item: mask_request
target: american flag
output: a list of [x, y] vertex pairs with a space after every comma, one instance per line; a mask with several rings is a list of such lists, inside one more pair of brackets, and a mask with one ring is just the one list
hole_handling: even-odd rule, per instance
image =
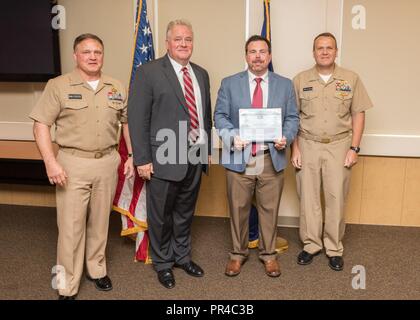
[[[121, 135], [119, 147], [119, 151], [121, 158], [121, 163], [118, 170], [118, 181], [115, 198], [113, 204], [113, 210], [121, 213], [122, 223], [122, 227], [121, 236], [127, 236], [136, 237], [135, 256], [135, 261], [144, 261], [147, 263], [152, 263], [148, 252], [149, 242], [146, 217], [147, 217], [146, 204], [146, 190], [143, 179], [139, 178], [136, 172], [132, 178], [126, 179], [123, 173], [124, 169], [124, 164], [128, 156], [127, 147], [123, 135]], [[146, 0], [138, 0], [137, 5], [137, 14], [133, 52], [133, 61], [130, 82], [131, 87], [136, 69], [141, 65], [154, 59], [154, 53], [152, 33], [147, 16]]]

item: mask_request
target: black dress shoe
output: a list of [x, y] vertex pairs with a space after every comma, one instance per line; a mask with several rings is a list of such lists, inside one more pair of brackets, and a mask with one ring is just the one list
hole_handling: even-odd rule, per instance
[[58, 300], [74, 300], [76, 299], [76, 295], [70, 296], [59, 295], [58, 298]]
[[186, 263], [185, 264], [179, 265], [176, 264], [175, 267], [180, 268], [181, 268], [188, 274], [195, 277], [200, 277], [204, 276], [204, 272], [202, 268], [192, 261]]
[[329, 267], [334, 270], [337, 271], [341, 271], [343, 270], [344, 262], [343, 258], [340, 256], [334, 256], [332, 257], [328, 257], [329, 259]]
[[175, 279], [171, 269], [164, 269], [162, 270], [157, 272], [159, 282], [166, 288], [170, 289], [175, 287]]
[[87, 275], [87, 279], [90, 281], [94, 282], [95, 288], [101, 291], [109, 291], [113, 289], [112, 283], [110, 278], [108, 276], [102, 277], [104, 278], [93, 279], [88, 276]]
[[297, 263], [300, 265], [307, 265], [311, 263], [313, 259], [313, 257], [319, 254], [320, 252], [319, 250], [317, 253], [311, 254], [303, 250], [303, 251], [300, 252], [297, 258]]

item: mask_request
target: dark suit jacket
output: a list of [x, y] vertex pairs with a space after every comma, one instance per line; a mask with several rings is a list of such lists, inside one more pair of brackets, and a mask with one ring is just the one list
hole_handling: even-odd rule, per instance
[[[169, 58], [165, 56], [138, 67], [130, 91], [128, 102], [128, 121], [134, 158], [134, 162], [136, 166], [153, 163], [155, 177], [171, 181], [180, 181], [185, 177], [188, 167], [185, 158], [185, 154], [179, 157], [179, 148], [180, 144], [185, 147], [187, 143], [187, 136], [184, 130], [184, 134], [180, 134], [180, 123], [184, 121], [184, 129], [189, 128], [189, 113], [181, 86]], [[211, 152], [211, 131], [212, 125], [209, 77], [207, 71], [197, 65], [190, 62], [199, 84], [202, 99], [204, 128], [207, 134], [207, 144], [206, 148], [209, 155]], [[164, 144], [168, 147], [170, 163], [159, 163], [156, 158], [157, 149]], [[170, 139], [165, 138], [165, 141], [158, 141], [158, 132], [162, 129], [171, 130]], [[165, 131], [161, 131], [161, 135], [165, 135]], [[203, 169], [207, 171], [207, 166]]]

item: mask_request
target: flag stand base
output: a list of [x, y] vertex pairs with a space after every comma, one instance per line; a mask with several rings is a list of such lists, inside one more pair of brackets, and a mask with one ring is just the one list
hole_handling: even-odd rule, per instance
[[[276, 249], [277, 253], [282, 253], [288, 250], [288, 241], [285, 239], [281, 237], [277, 237], [276, 240]], [[251, 249], [258, 248], [258, 239], [251, 241], [248, 244], [248, 248]]]
[[277, 237], [276, 240], [276, 249], [277, 253], [282, 253], [288, 250], [288, 242], [285, 238], [279, 237]]

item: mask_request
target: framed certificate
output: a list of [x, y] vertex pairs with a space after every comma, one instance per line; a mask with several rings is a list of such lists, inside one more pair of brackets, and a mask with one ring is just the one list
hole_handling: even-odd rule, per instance
[[242, 140], [256, 142], [271, 142], [276, 139], [281, 139], [282, 135], [282, 115], [281, 108], [243, 108], [239, 110], [239, 125], [240, 137]]

